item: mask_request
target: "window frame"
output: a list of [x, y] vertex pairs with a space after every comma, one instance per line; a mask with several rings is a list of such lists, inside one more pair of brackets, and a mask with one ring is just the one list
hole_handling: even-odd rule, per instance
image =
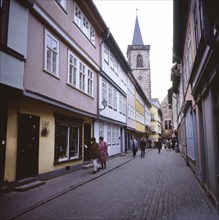
[[[68, 83], [73, 86], [76, 87], [77, 87], [78, 81], [78, 60], [76, 56], [69, 50], [68, 53]], [[72, 56], [72, 62], [70, 61], [71, 59], [70, 59]], [[72, 75], [71, 79], [70, 81], [70, 77]], [[73, 70], [73, 73], [70, 71]]]
[[91, 24], [88, 19], [83, 13], [79, 6], [76, 3], [74, 7], [74, 12], [73, 21], [79, 29], [84, 35], [91, 43], [94, 47], [95, 46], [96, 40], [96, 33], [94, 28]]
[[[82, 136], [81, 138], [82, 130], [83, 120], [73, 118], [66, 116], [55, 114], [55, 142], [54, 149], [55, 147], [54, 156], [54, 164], [57, 164], [74, 160], [80, 160], [82, 157]], [[60, 126], [66, 127], [67, 128], [66, 132], [67, 140], [66, 146], [63, 148], [66, 149], [66, 157], [60, 158], [60, 150], [64, 145], [60, 142], [62, 142], [61, 139]], [[76, 155], [71, 156], [71, 150], [73, 149], [71, 143], [74, 138], [74, 134], [76, 134], [77, 145], [76, 146]], [[76, 133], [75, 133], [70, 132], [73, 130], [76, 129]]]
[[[45, 28], [44, 45], [44, 70], [48, 73], [55, 77], [59, 78], [59, 54], [60, 56], [59, 47], [59, 42], [57, 38], [47, 30]], [[57, 43], [56, 47], [57, 47], [56, 51], [47, 44], [48, 37], [53, 41]], [[51, 69], [49, 69], [48, 64], [48, 55], [47, 50], [52, 51], [51, 56]], [[53, 66], [53, 51], [56, 55], [56, 61], [55, 65], [56, 71], [54, 71], [52, 70]]]

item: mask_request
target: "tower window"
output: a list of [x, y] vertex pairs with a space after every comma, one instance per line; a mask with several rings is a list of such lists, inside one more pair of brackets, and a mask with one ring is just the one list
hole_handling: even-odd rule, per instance
[[137, 59], [137, 67], [143, 67], [143, 60], [142, 55], [138, 54]]

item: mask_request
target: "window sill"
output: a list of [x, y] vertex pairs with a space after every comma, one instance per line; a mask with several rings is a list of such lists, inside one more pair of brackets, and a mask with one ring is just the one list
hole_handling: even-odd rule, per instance
[[60, 77], [59, 76], [54, 74], [54, 73], [47, 71], [49, 70], [43, 69], [44, 72], [49, 75], [59, 80], [60, 80]]

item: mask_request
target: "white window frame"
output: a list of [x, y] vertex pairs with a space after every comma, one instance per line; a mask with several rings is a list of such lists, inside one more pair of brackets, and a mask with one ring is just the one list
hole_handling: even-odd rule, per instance
[[79, 65], [80, 66], [79, 71], [79, 89], [84, 92], [86, 92], [86, 87], [85, 83], [86, 79], [86, 72], [85, 72], [86, 70], [85, 66], [81, 61]]
[[106, 44], [104, 44], [104, 60], [107, 62], [105, 63], [109, 63], [109, 50]]
[[116, 143], [116, 127], [114, 126], [112, 126], [112, 136], [111, 134], [112, 138], [112, 145], [115, 145]]
[[120, 134], [120, 128], [118, 127], [116, 127], [116, 144], [119, 145], [119, 142], [120, 138], [119, 140]]
[[109, 85], [108, 88], [108, 106], [112, 108], [113, 106], [112, 107], [113, 103], [113, 89], [111, 85]]
[[82, 13], [79, 7], [76, 5], [74, 9], [75, 9], [74, 12], [74, 21], [81, 30], [82, 26]]
[[68, 51], [68, 83], [76, 87], [77, 87], [78, 75], [78, 60], [76, 56], [70, 51]]
[[107, 124], [107, 142], [108, 146], [111, 145], [111, 134], [112, 136], [111, 131], [111, 125], [109, 124]]
[[88, 39], [94, 46], [95, 44], [95, 39], [96, 35], [94, 27], [91, 25], [87, 18], [82, 12], [80, 8], [77, 4], [75, 4], [74, 11], [74, 21], [75, 23], [81, 31]]
[[88, 71], [88, 75], [87, 79], [88, 77], [87, 93], [91, 96], [93, 96], [93, 73], [89, 68]]
[[100, 136], [104, 137], [104, 125], [101, 121], [99, 124], [99, 137], [102, 137]]
[[[45, 43], [44, 60], [44, 70], [49, 73], [53, 75], [54, 76], [59, 77], [59, 42], [49, 31], [45, 30]], [[48, 60], [47, 51], [51, 51], [51, 62], [49, 67], [48, 63]], [[53, 55], [56, 54], [55, 69], [54, 71], [53, 69]], [[47, 43], [47, 39], [50, 38], [52, 42], [51, 41], [51, 45], [48, 45]], [[56, 44], [56, 48], [57, 49], [53, 48], [52, 44], [55, 42]]]
[[107, 82], [104, 80], [102, 80], [102, 101], [105, 101], [103, 100], [107, 101]]
[[113, 92], [113, 109], [117, 111], [117, 91], [114, 87]]
[[110, 52], [110, 66], [113, 71], [114, 71], [114, 54], [113, 56], [112, 52]]

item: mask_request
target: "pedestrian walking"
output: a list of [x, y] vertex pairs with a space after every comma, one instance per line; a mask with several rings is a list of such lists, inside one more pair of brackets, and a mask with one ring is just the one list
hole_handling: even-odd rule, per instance
[[137, 144], [135, 139], [134, 138], [131, 140], [131, 144], [133, 155], [133, 157], [136, 157], [137, 149]]
[[152, 142], [149, 138], [148, 143], [148, 148], [151, 148]]
[[145, 154], [146, 142], [143, 136], [140, 142], [141, 154], [141, 158], [145, 158]]
[[94, 174], [98, 172], [100, 168], [98, 163], [99, 153], [99, 146], [97, 142], [96, 143], [96, 138], [94, 137], [92, 138], [91, 139], [90, 154], [91, 159], [93, 163], [93, 170], [92, 174]]
[[170, 142], [167, 138], [166, 143], [166, 150], [168, 151], [172, 150], [170, 148]]
[[162, 144], [161, 140], [159, 138], [158, 141], [156, 143], [157, 146], [156, 146], [158, 149], [158, 153], [160, 153], [161, 152]]
[[172, 141], [172, 149], [175, 150], [176, 142], [173, 138]]
[[107, 143], [105, 142], [103, 137], [101, 136], [99, 139], [99, 162], [101, 163], [101, 167], [102, 169], [106, 168], [106, 162], [108, 154], [107, 149], [108, 151], [107, 147]]

